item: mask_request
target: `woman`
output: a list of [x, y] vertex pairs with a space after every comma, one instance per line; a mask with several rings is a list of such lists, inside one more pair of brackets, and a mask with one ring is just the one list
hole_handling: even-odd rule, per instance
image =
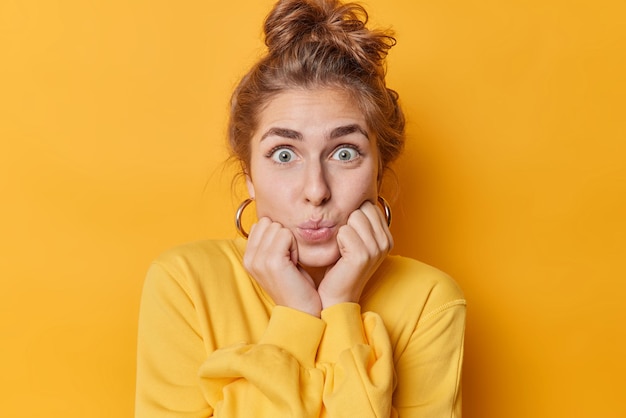
[[[234, 156], [241, 162], [250, 196], [237, 213], [237, 226], [246, 239], [193, 243], [167, 252], [152, 264], [147, 277], [142, 300], [139, 331], [136, 417], [228, 417], [461, 417], [460, 385], [465, 309], [462, 293], [448, 276], [415, 260], [388, 255], [394, 241], [389, 230], [390, 211], [378, 192], [386, 168], [400, 153], [404, 139], [404, 120], [395, 92], [385, 86], [384, 58], [395, 41], [388, 33], [366, 29], [367, 14], [360, 6], [329, 0], [279, 0], [265, 21], [267, 53], [240, 82], [232, 98], [229, 137]], [[254, 199], [258, 221], [247, 233], [240, 223], [241, 211]]]

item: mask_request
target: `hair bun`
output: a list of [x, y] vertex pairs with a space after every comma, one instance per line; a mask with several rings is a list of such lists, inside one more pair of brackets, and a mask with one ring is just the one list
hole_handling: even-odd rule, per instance
[[305, 45], [320, 45], [338, 50], [352, 58], [365, 69], [371, 69], [377, 72], [382, 71], [384, 60], [388, 51], [395, 43], [395, 39], [387, 32], [367, 29], [368, 14], [365, 9], [360, 5], [353, 3], [342, 4], [336, 0], [281, 0], [275, 6], [266, 19], [264, 27], [265, 41], [270, 55], [279, 55], [286, 54]]

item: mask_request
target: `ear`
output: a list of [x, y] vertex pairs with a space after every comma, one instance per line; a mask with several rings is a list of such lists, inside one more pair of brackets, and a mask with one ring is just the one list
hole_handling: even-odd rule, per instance
[[254, 199], [255, 198], [255, 194], [254, 187], [252, 180], [249, 174], [247, 173], [245, 173], [246, 186], [248, 191], [249, 196]]

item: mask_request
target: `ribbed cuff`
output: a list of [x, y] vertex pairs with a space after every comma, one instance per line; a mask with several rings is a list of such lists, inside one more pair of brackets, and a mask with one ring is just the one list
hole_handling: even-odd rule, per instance
[[316, 354], [326, 326], [321, 319], [303, 312], [290, 308], [282, 306], [275, 306], [272, 311], [268, 327], [258, 344], [269, 344], [277, 346], [293, 355], [303, 367], [314, 367]]
[[321, 318], [326, 324], [326, 328], [320, 348], [319, 360], [325, 362], [336, 362], [341, 352], [358, 344], [366, 344], [366, 339], [361, 314], [361, 308], [359, 304], [355, 303], [342, 303], [331, 306], [321, 312]]

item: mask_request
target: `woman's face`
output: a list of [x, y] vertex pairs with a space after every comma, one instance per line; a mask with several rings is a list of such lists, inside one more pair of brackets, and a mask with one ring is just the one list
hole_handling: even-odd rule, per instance
[[368, 124], [355, 102], [345, 92], [329, 89], [314, 89], [310, 90], [288, 90], [274, 97], [261, 112], [258, 127], [251, 141], [251, 155], [247, 184], [250, 195], [255, 198], [258, 218], [267, 217], [292, 231], [298, 245], [299, 263], [305, 267], [317, 268], [333, 265], [340, 256], [336, 238], [339, 227], [345, 224], [350, 214], [368, 200], [375, 203], [377, 196], [378, 162], [379, 157], [374, 134], [368, 130]]

